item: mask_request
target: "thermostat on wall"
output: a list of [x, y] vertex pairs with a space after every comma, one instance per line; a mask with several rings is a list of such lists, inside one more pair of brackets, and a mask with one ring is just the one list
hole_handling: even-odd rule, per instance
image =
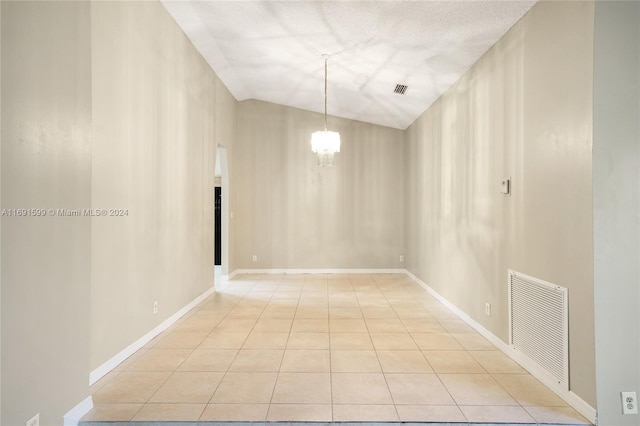
[[501, 181], [501, 190], [502, 194], [509, 195], [510, 195], [510, 178], [506, 178]]

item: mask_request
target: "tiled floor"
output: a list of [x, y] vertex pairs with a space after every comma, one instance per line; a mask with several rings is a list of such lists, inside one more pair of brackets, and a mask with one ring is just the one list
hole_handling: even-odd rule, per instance
[[227, 283], [168, 330], [152, 341], [92, 387], [94, 407], [83, 421], [317, 421], [416, 422], [590, 424], [584, 418], [405, 275], [400, 274], [358, 275], [245, 275]]

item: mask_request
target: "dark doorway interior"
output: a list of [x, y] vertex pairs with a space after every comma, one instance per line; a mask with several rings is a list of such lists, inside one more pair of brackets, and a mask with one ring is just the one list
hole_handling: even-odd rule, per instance
[[214, 251], [215, 255], [215, 265], [221, 265], [221, 205], [222, 201], [221, 196], [221, 187], [215, 187], [214, 210], [215, 243]]

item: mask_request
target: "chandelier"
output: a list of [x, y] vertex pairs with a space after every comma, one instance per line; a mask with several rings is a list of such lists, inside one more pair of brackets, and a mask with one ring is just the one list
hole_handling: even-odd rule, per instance
[[328, 131], [327, 128], [327, 65], [328, 55], [323, 55], [324, 59], [324, 130], [312, 133], [311, 142], [312, 151], [317, 154], [318, 162], [318, 166], [322, 167], [333, 166], [334, 164], [334, 155], [336, 152], [340, 152], [340, 135], [338, 132]]

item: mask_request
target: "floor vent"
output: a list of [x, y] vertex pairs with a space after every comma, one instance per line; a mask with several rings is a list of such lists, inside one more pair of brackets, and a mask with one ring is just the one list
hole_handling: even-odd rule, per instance
[[523, 355], [546, 372], [556, 381], [568, 390], [569, 381], [568, 376], [568, 296], [567, 289], [514, 271], [509, 270], [509, 298], [510, 344], [513, 349]]

